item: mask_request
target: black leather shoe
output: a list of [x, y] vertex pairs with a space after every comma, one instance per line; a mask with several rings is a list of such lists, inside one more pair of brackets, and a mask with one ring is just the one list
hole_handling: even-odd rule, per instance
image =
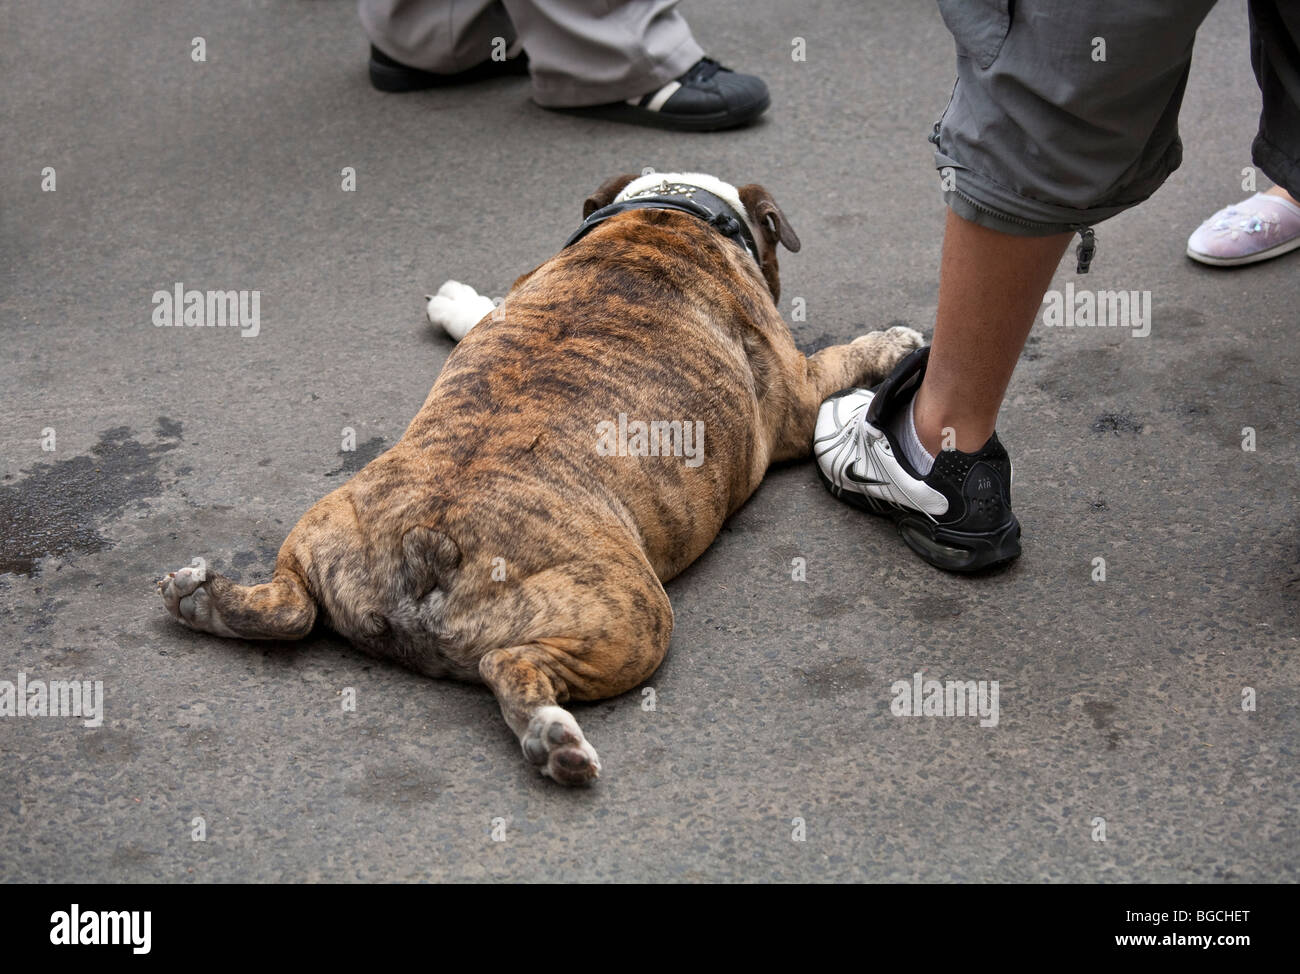
[[676, 130], [705, 131], [732, 128], [751, 123], [770, 106], [770, 96], [766, 85], [759, 77], [734, 72], [705, 56], [674, 81], [641, 97], [604, 105], [551, 109], [565, 113]]
[[372, 85], [379, 90], [389, 92], [404, 92], [469, 83], [497, 77], [528, 74], [528, 57], [523, 51], [516, 57], [503, 61], [487, 60], [465, 71], [451, 74], [444, 74], [426, 71], [401, 64], [380, 51], [372, 45], [370, 49], [369, 74]]

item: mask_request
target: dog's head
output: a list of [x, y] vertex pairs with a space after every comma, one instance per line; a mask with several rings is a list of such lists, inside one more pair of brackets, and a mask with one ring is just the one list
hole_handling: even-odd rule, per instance
[[760, 268], [774, 302], [779, 300], [780, 289], [778, 263], [776, 251], [778, 242], [792, 252], [797, 252], [801, 246], [800, 240], [770, 193], [761, 185], [751, 184], [735, 187], [711, 175], [698, 173], [654, 173], [644, 175], [624, 174], [609, 178], [585, 200], [583, 210], [584, 219], [596, 210], [653, 189], [662, 183], [696, 186], [724, 200], [745, 220], [758, 247]]

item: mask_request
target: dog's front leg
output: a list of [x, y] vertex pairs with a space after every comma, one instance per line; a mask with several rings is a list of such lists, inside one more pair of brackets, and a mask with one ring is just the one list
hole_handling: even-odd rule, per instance
[[496, 305], [491, 298], [477, 293], [472, 287], [450, 279], [442, 285], [436, 295], [426, 295], [427, 305], [426, 312], [430, 322], [443, 328], [449, 336], [458, 342], [479, 322], [493, 313]]
[[848, 344], [827, 347], [807, 358], [804, 373], [795, 384], [788, 412], [772, 458], [777, 461], [805, 458], [809, 454], [819, 409], [823, 401], [838, 391], [851, 387], [872, 385], [886, 377], [897, 362], [925, 341], [920, 333], [908, 327], [897, 326], [884, 331], [872, 332], [858, 337]]

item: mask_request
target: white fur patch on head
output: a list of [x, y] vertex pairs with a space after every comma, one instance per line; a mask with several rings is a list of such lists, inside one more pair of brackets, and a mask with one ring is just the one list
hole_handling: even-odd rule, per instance
[[653, 172], [633, 180], [619, 193], [614, 202], [622, 202], [632, 197], [652, 191], [662, 183], [680, 183], [700, 188], [724, 200], [743, 218], [760, 250], [760, 256], [764, 255], [768, 246], [763, 236], [754, 225], [734, 186], [708, 174], [680, 172]]

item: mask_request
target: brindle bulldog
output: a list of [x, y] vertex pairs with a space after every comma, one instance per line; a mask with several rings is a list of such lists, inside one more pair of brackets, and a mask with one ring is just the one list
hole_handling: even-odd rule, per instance
[[182, 568], [157, 583], [168, 612], [194, 629], [242, 639], [294, 640], [306, 637], [320, 620], [368, 654], [393, 659], [429, 676], [481, 681], [491, 688], [528, 761], [559, 783], [584, 785], [600, 775], [601, 762], [563, 702], [596, 700], [624, 693], [651, 677], [668, 650], [674, 615], [663, 586], [705, 551], [726, 521], [755, 491], [771, 463], [808, 457], [819, 405], [838, 389], [876, 382], [922, 340], [918, 332], [898, 326], [803, 356], [778, 311], [777, 244], [797, 252], [798, 238], [770, 194], [760, 185], [733, 186], [697, 173], [612, 177], [584, 202], [584, 226], [558, 254], [516, 281], [500, 306], [451, 281], [429, 303], [429, 317], [463, 340], [451, 353], [423, 406], [398, 443], [308, 510], [281, 546], [271, 582], [247, 587], [198, 568]]

